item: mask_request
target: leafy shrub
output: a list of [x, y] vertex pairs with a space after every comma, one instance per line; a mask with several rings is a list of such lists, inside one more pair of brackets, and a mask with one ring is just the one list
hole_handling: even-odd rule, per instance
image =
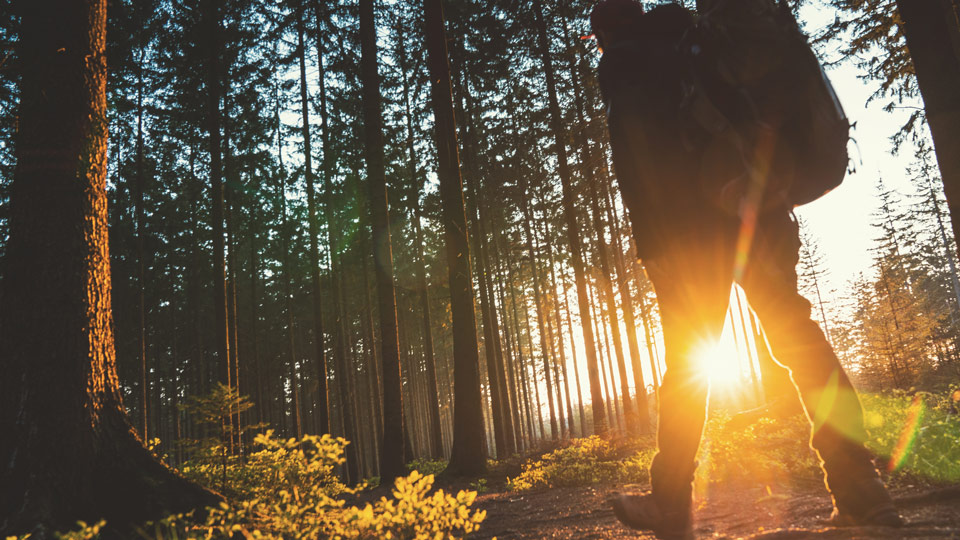
[[[441, 490], [430, 493], [435, 476], [414, 470], [408, 477], [396, 479], [392, 499], [384, 497], [375, 503], [359, 507], [346, 507], [337, 495], [359, 491], [339, 483], [334, 469], [345, 462], [343, 455], [347, 440], [326, 435], [320, 437], [308, 435], [300, 439], [277, 440], [270, 430], [257, 436], [254, 442], [260, 449], [248, 456], [245, 465], [233, 459], [226, 467], [227, 486], [239, 501], [210, 511], [204, 523], [197, 525], [187, 516], [174, 516], [154, 526], [158, 538], [228, 538], [237, 534], [247, 538], [282, 539], [353, 538], [439, 539], [460, 537], [477, 529], [486, 515], [483, 511], [469, 512], [477, 492], [463, 490], [452, 496]], [[209, 453], [197, 456], [182, 469], [186, 477], [212, 487], [221, 483], [221, 450], [213, 446]], [[427, 468], [436, 468], [440, 462], [422, 461], [418, 464]]]
[[[888, 471], [908, 474], [935, 482], [960, 482], [960, 386], [954, 385], [948, 391], [937, 394], [922, 392], [895, 392], [891, 394], [862, 394], [868, 438], [866, 447], [886, 460]], [[713, 413], [708, 421], [699, 455], [700, 464], [696, 483], [701, 486], [740, 481], [770, 485], [782, 484], [796, 478], [815, 480], [821, 477], [818, 459], [809, 446], [810, 426], [805, 416], [798, 414], [789, 418], [761, 418], [748, 426], [729, 427], [730, 417], [722, 413]], [[508, 488], [514, 490], [607, 483], [637, 483], [648, 481], [648, 469], [654, 452], [652, 448], [627, 448], [623, 442], [613, 443], [594, 437], [572, 440], [569, 445], [524, 463], [521, 475], [508, 480]]]
[[[215, 508], [207, 508], [200, 519], [192, 513], [174, 515], [155, 523], [149, 523], [139, 530], [141, 538], [179, 540], [194, 539], [217, 540], [235, 538], [276, 540], [355, 539], [448, 540], [462, 537], [478, 529], [486, 514], [470, 509], [477, 495], [475, 491], [464, 490], [452, 495], [440, 490], [432, 491], [435, 476], [414, 470], [408, 477], [396, 479], [392, 495], [361, 507], [347, 505], [338, 495], [356, 493], [365, 487], [349, 488], [339, 481], [335, 469], [345, 462], [344, 450], [349, 441], [325, 435], [283, 440], [275, 438], [271, 429], [254, 439], [255, 451], [243, 459], [231, 455], [222, 443], [232, 435], [224, 420], [230, 413], [246, 409], [246, 399], [223, 386], [205, 397], [191, 399], [187, 407], [209, 424], [219, 424], [220, 437], [195, 442], [190, 460], [183, 465], [182, 472], [187, 478], [224, 494], [228, 501]], [[67, 540], [90, 540], [97, 537], [105, 521], [92, 525], [80, 524], [80, 530], [58, 536]], [[440, 467], [443, 462], [422, 461], [418, 464], [428, 470]], [[157, 447], [159, 441], [151, 441], [151, 451]], [[6, 540], [27, 540], [28, 536]], [[261, 426], [246, 426], [242, 430]]]
[[426, 458], [418, 458], [406, 464], [407, 468], [412, 471], [416, 471], [424, 475], [436, 475], [441, 473], [446, 468], [448, 464], [447, 460], [440, 459], [434, 460]]
[[[76, 530], [64, 533], [54, 533], [54, 537], [59, 540], [93, 540], [99, 538], [100, 531], [105, 525], [106, 521], [102, 520], [100, 522], [90, 525], [82, 521], [77, 522], [78, 529]], [[20, 536], [8, 536], [5, 540], [28, 540], [33, 538], [32, 533]]]
[[254, 444], [261, 449], [245, 457], [247, 462], [242, 464], [238, 456], [228, 456], [226, 467], [222, 467], [223, 449], [218, 445], [209, 446], [196, 453], [181, 469], [184, 476], [202, 485], [219, 488], [233, 498], [248, 499], [255, 498], [265, 501], [275, 501], [281, 491], [304, 493], [317, 489], [327, 496], [334, 496], [345, 491], [346, 487], [336, 478], [335, 467], [344, 463], [343, 452], [348, 442], [342, 438], [308, 435], [299, 440], [295, 439], [280, 440], [273, 438], [273, 429], [254, 438]]
[[[417, 540], [452, 540], [476, 531], [486, 516], [485, 511], [470, 511], [478, 493], [466, 490], [453, 495], [440, 490], [432, 491], [435, 476], [422, 474], [415, 469], [408, 477], [396, 479], [391, 498], [381, 497], [376, 503], [349, 507], [335, 495], [359, 491], [340, 484], [333, 472], [334, 466], [344, 463], [343, 450], [348, 441], [339, 438], [307, 436], [301, 439], [276, 440], [270, 431], [255, 438], [255, 443], [262, 449], [249, 456], [246, 465], [232, 464], [227, 467], [230, 490], [243, 498], [206, 510], [204, 520], [197, 520], [192, 513], [174, 515], [155, 523], [148, 524], [139, 532], [143, 538], [178, 540], [241, 538], [263, 540], [312, 540], [332, 538], [371, 540], [380, 539]], [[183, 470], [191, 479], [202, 482], [220, 482], [219, 453], [214, 450], [212, 463], [194, 462]], [[80, 522], [80, 529], [60, 537], [66, 540], [89, 540], [96, 538], [104, 522], [89, 526]], [[28, 540], [29, 535], [23, 537], [7, 540]]]
[[553, 451], [523, 465], [522, 473], [516, 478], [508, 479], [507, 485], [510, 490], [520, 491], [538, 488], [566, 486], [577, 486], [601, 483], [638, 483], [648, 480], [648, 470], [653, 453], [653, 449], [647, 448], [638, 450], [631, 447], [619, 446], [597, 436], [587, 438], [573, 439], [568, 446]]
[[397, 478], [391, 498], [383, 497], [372, 505], [344, 507], [344, 501], [327, 496], [320, 487], [304, 493], [281, 490], [271, 503], [254, 498], [232, 506], [224, 504], [219, 508], [210, 510], [205, 521], [199, 524], [194, 523], [189, 515], [172, 516], [156, 524], [151, 537], [174, 539], [215, 539], [238, 538], [273, 540], [310, 540], [333, 538], [372, 540], [377, 539], [443, 540], [459, 538], [477, 530], [485, 517], [485, 511], [469, 511], [476, 497], [476, 492], [460, 491], [454, 496], [439, 490], [430, 493], [435, 477], [414, 471], [407, 478]]
[[[960, 417], [957, 413], [960, 387], [951, 387], [949, 391], [938, 394], [899, 391], [880, 394], [860, 394], [868, 437], [866, 447], [886, 461], [886, 471], [908, 474], [937, 482], [955, 482], [960, 480]], [[728, 416], [719, 415], [709, 420], [700, 456], [699, 481], [713, 483], [741, 479], [769, 484], [782, 481], [789, 476], [819, 478], [820, 473], [816, 456], [808, 447], [810, 426], [802, 414], [786, 419], [763, 418], [751, 425], [735, 430], [727, 429]]]

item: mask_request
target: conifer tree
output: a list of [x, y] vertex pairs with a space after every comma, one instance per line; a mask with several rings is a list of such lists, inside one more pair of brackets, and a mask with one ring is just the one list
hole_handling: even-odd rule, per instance
[[479, 475], [486, 471], [486, 449], [480, 390], [479, 357], [476, 336], [476, 321], [473, 303], [473, 290], [470, 266], [470, 254], [452, 102], [449, 63], [447, 56], [442, 0], [426, 0], [424, 7], [428, 57], [432, 88], [431, 93], [435, 120], [445, 239], [451, 295], [451, 307], [454, 337], [454, 431], [452, 453], [447, 470], [452, 474]]
[[0, 288], [0, 349], [6, 351], [0, 388], [0, 427], [6, 435], [0, 440], [0, 535], [32, 533], [43, 538], [82, 519], [93, 522], [106, 517], [117, 531], [170, 511], [183, 511], [218, 502], [218, 496], [190, 483], [155, 459], [144, 447], [124, 413], [117, 377], [111, 308], [110, 265], [107, 234], [106, 7], [106, 1], [90, 0], [82, 2], [62, 1], [23, 4], [20, 32], [20, 119], [16, 146], [17, 162], [11, 196], [10, 238], [6, 273]]
[[404, 419], [401, 393], [400, 364], [396, 301], [393, 272], [393, 260], [383, 147], [383, 120], [380, 99], [380, 87], [377, 63], [377, 50], [373, 0], [360, 0], [361, 81], [362, 85], [364, 133], [364, 147], [370, 197], [370, 220], [373, 239], [373, 252], [380, 322], [380, 346], [384, 412], [382, 446], [380, 450], [380, 481], [388, 483], [405, 472], [403, 463], [404, 449]]

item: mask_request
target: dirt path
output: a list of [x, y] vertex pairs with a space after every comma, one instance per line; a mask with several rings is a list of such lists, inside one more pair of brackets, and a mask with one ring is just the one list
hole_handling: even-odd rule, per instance
[[[830, 500], [822, 484], [809, 483], [780, 491], [761, 487], [715, 488], [700, 497], [696, 514], [697, 538], [785, 540], [812, 538], [822, 539], [927, 538], [960, 540], [960, 486], [941, 488], [920, 488], [908, 485], [891, 489], [908, 524], [904, 529], [870, 528], [827, 528], [822, 524], [830, 512]], [[476, 505], [488, 513], [477, 539], [622, 539], [653, 538], [620, 525], [604, 501], [606, 494], [615, 490], [643, 489], [642, 486], [560, 488], [519, 493], [501, 492], [482, 494]]]

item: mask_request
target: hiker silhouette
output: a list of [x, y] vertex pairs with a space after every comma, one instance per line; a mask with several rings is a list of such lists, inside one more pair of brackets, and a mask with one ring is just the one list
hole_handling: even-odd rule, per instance
[[[796, 269], [800, 242], [793, 206], [810, 201], [839, 183], [846, 160], [847, 123], [840, 109], [803, 124], [777, 109], [796, 105], [797, 95], [764, 95], [797, 88], [816, 93], [804, 106], [826, 110], [832, 92], [822, 73], [780, 74], [784, 67], [750, 58], [750, 69], [724, 78], [716, 75], [716, 66], [702, 65], [705, 58], [735, 58], [750, 52], [702, 50], [719, 42], [697, 39], [697, 32], [717, 32], [716, 19], [696, 19], [691, 12], [675, 4], [661, 5], [647, 12], [633, 0], [605, 0], [596, 6], [590, 21], [603, 53], [597, 73], [606, 109], [615, 170], [623, 200], [631, 217], [638, 253], [657, 294], [664, 336], [666, 371], [659, 391], [658, 450], [650, 470], [652, 492], [641, 494], [613, 494], [609, 500], [619, 520], [630, 527], [653, 531], [660, 539], [693, 537], [692, 488], [698, 450], [706, 415], [708, 380], [702, 373], [696, 352], [720, 337], [732, 282], [740, 285], [763, 325], [773, 355], [790, 373], [812, 427], [811, 446], [818, 454], [835, 507], [830, 524], [899, 526], [903, 523], [863, 444], [866, 438], [860, 401], [824, 334], [810, 316], [810, 303], [799, 294]], [[750, 12], [758, 24], [784, 24], [782, 8], [767, 0], [727, 0], [739, 10]], [[833, 134], [814, 145], [808, 142], [817, 132]], [[820, 159], [823, 168], [814, 170], [804, 162]], [[711, 10], [724, 10], [724, 0], [711, 3]]]

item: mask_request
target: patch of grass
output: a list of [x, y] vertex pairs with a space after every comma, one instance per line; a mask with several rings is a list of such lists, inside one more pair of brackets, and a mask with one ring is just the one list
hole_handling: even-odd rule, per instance
[[[865, 445], [885, 463], [885, 470], [897, 476], [910, 476], [932, 482], [951, 483], [960, 481], [960, 414], [956, 413], [960, 395], [960, 387], [938, 394], [923, 392], [899, 392], [861, 395], [868, 437]], [[741, 479], [770, 485], [792, 477], [820, 478], [817, 456], [808, 447], [810, 425], [803, 415], [782, 419], [762, 418], [753, 424], [733, 430], [727, 428], [728, 416], [716, 415], [709, 420], [700, 454], [701, 467], [698, 472], [698, 482], [715, 483]]]
[[956, 412], [960, 403], [960, 387], [954, 385], [949, 391], [938, 394], [926, 392], [895, 392], [891, 394], [871, 394], [862, 396], [869, 439], [866, 445], [875, 453], [884, 457], [887, 463], [886, 470], [897, 475], [911, 475], [928, 481], [940, 483], [954, 483], [960, 481], [960, 415]]

